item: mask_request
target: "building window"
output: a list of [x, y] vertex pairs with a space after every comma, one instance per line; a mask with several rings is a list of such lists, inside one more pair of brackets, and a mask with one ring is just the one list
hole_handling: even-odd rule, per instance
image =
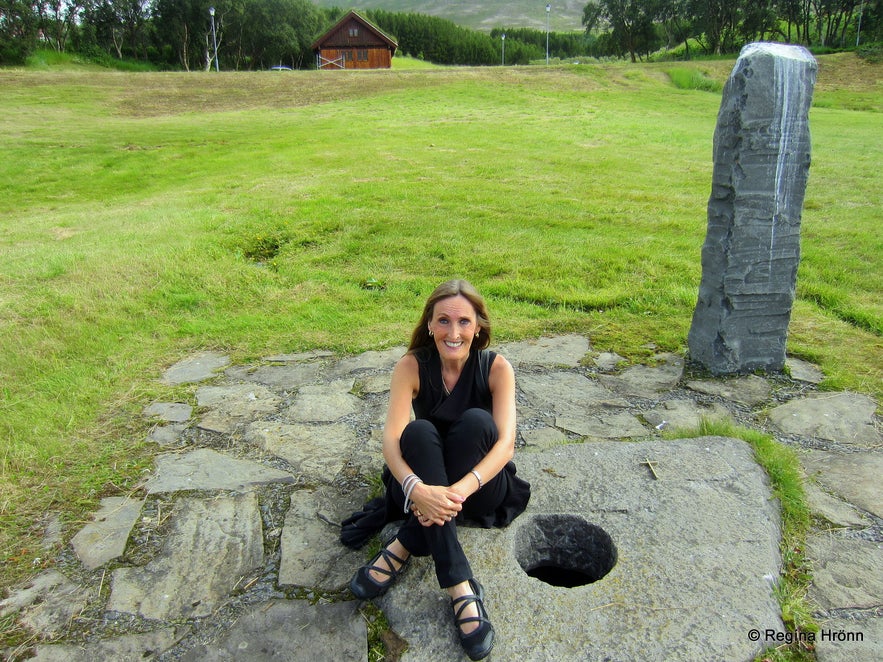
[[353, 27], [349, 28], [349, 36], [352, 37], [358, 37], [359, 33], [359, 31], [357, 27]]
[[364, 61], [362, 62], [368, 61], [368, 50], [366, 49], [362, 49], [357, 51], [357, 57], [358, 61]]

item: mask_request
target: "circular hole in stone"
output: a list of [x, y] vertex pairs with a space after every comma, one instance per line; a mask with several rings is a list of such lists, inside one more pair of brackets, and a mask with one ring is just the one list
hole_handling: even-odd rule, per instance
[[523, 570], [530, 576], [554, 586], [571, 588], [596, 582], [608, 574], [617, 562], [617, 550], [609, 534], [600, 527], [590, 523], [578, 516], [562, 514], [534, 516], [519, 528], [515, 536], [516, 557]]

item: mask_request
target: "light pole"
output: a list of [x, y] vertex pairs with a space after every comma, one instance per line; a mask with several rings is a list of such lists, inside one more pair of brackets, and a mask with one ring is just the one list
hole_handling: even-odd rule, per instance
[[859, 16], [858, 19], [857, 33], [856, 42], [856, 47], [858, 48], [860, 40], [861, 27], [862, 23], [863, 8], [864, 0], [861, 1]]
[[209, 7], [209, 11], [211, 18], [212, 36], [213, 40], [214, 54], [214, 60], [216, 72], [220, 72], [219, 71], [217, 48], [217, 43], [215, 27], [215, 22], [214, 18], [215, 14], [215, 10], [214, 6]]
[[505, 41], [506, 37], [505, 33], [502, 33], [501, 37], [502, 49], [502, 66], [505, 66]]
[[549, 20], [551, 8], [551, 4], [547, 4], [546, 7], [547, 20], [546, 23], [546, 64], [549, 65]]

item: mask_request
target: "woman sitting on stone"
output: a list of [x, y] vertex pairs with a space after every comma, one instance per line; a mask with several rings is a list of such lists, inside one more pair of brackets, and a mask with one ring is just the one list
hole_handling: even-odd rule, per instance
[[[448, 590], [461, 644], [472, 661], [487, 657], [494, 643], [494, 630], [485, 607], [483, 588], [475, 578], [458, 539], [457, 521], [470, 520], [485, 527], [506, 525], [525, 509], [530, 495], [530, 485], [516, 476], [513, 460], [516, 426], [514, 370], [506, 359], [486, 349], [490, 341], [490, 327], [485, 302], [472, 285], [461, 279], [442, 283], [427, 300], [422, 317], [413, 332], [407, 354], [397, 363], [392, 376], [389, 407], [383, 437], [383, 456], [392, 476], [387, 486], [387, 494], [406, 519], [395, 536], [370, 563], [358, 571], [349, 584], [353, 595], [364, 600], [382, 595], [402, 571], [411, 556], [432, 556], [440, 587]], [[411, 421], [412, 407], [417, 420]]]

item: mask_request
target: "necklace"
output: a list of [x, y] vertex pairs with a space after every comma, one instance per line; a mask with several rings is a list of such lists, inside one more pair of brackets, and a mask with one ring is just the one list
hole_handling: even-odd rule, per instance
[[444, 376], [443, 367], [440, 371], [442, 380], [442, 384], [444, 392], [446, 396], [450, 396], [452, 392], [448, 389]]

